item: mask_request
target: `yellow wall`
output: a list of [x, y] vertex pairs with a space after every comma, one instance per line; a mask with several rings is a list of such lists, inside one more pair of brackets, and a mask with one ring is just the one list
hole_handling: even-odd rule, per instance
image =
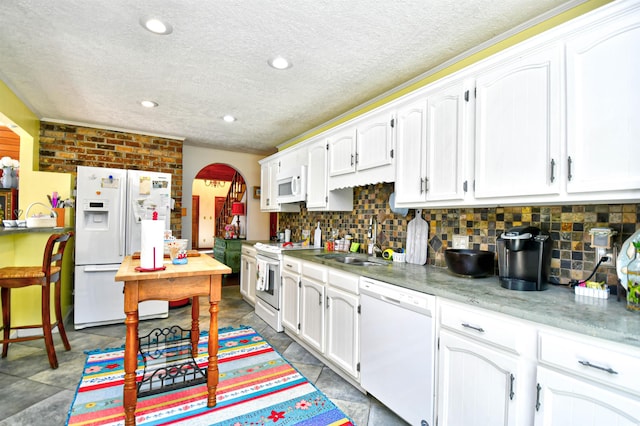
[[[71, 174], [44, 172], [38, 172], [39, 133], [40, 123], [38, 117], [0, 80], [0, 121], [6, 124], [19, 126], [13, 129], [20, 137], [20, 168], [19, 207], [23, 212], [23, 219], [29, 206], [35, 202], [49, 205], [46, 195], [56, 190], [63, 199], [70, 197], [74, 188]], [[19, 265], [40, 265], [45, 244], [50, 234], [46, 233], [0, 235], [0, 251], [4, 254], [0, 259], [0, 266]], [[22, 325], [40, 323], [39, 290], [35, 288], [12, 290], [12, 325]], [[72, 278], [73, 260], [69, 250], [65, 258], [65, 267], [63, 271], [62, 292], [63, 315], [67, 314], [72, 304]], [[30, 210], [30, 216], [39, 210], [46, 211], [47, 207], [35, 206]], [[67, 213], [67, 225], [72, 216], [71, 209]]]

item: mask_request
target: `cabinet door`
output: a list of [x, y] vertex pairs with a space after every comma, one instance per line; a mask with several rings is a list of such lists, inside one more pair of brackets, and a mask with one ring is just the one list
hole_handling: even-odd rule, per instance
[[561, 113], [560, 109], [561, 89], [561, 49], [558, 44], [502, 64], [479, 75], [477, 82], [475, 146], [475, 198], [560, 194], [558, 171], [561, 136]]
[[601, 386], [595, 386], [589, 382], [580, 380], [573, 377], [542, 367], [538, 367], [538, 400], [536, 405], [535, 426], [558, 426], [613, 425], [620, 426], [640, 424], [640, 402], [637, 397], [632, 397], [627, 394], [610, 390]]
[[640, 109], [640, 87], [639, 83], [640, 63], [637, 53], [640, 49], [640, 9], [636, 8], [620, 16], [597, 23], [586, 31], [577, 34], [566, 43], [567, 67], [567, 132], [568, 176], [567, 191], [571, 193], [622, 190], [637, 190], [640, 186], [640, 143], [638, 139], [640, 132], [640, 121], [637, 116]]
[[326, 141], [322, 140], [309, 147], [308, 156], [308, 174], [307, 183], [308, 187], [306, 204], [308, 208], [321, 208], [326, 206], [327, 200], [328, 183], [327, 168], [327, 160], [328, 146]]
[[348, 127], [330, 136], [328, 140], [329, 148], [329, 176], [336, 176], [355, 172], [356, 168], [356, 160], [355, 156], [356, 150], [356, 133], [354, 127]]
[[326, 340], [326, 356], [346, 372], [355, 378], [359, 376], [358, 368], [359, 356], [359, 317], [358, 310], [359, 300], [358, 296], [341, 291], [328, 287], [326, 290], [327, 333]]
[[279, 165], [278, 161], [271, 161], [261, 165], [261, 193], [260, 204], [261, 210], [277, 210], [278, 206], [277, 201], [277, 193], [276, 178], [278, 171]]
[[240, 283], [240, 292], [249, 302], [253, 304], [255, 303], [256, 282], [256, 275], [257, 271], [256, 266], [256, 259], [253, 257], [242, 255], [241, 258]]
[[418, 203], [426, 201], [425, 183], [426, 171], [426, 98], [422, 97], [398, 108], [397, 137], [397, 161], [395, 187], [395, 203]]
[[466, 91], [462, 82], [456, 82], [450, 85], [427, 94], [426, 180], [424, 185], [427, 201], [458, 200], [464, 199], [465, 191], [464, 178], [465, 164], [470, 164], [473, 160], [472, 153], [472, 144], [466, 142], [470, 140], [469, 136], [465, 133], [465, 127], [468, 123], [466, 118], [470, 99], [470, 92]]
[[516, 357], [441, 329], [439, 345], [438, 404], [438, 414], [439, 424], [454, 426], [515, 425], [518, 413], [515, 394], [517, 363]]
[[299, 296], [300, 276], [298, 274], [284, 270], [281, 273], [281, 281], [282, 285], [281, 292], [282, 304], [281, 308], [282, 314], [282, 326], [297, 334], [298, 334], [300, 325], [299, 314]]
[[393, 164], [392, 152], [393, 148], [393, 135], [394, 117], [392, 113], [388, 111], [384, 111], [368, 116], [357, 124], [356, 151], [356, 167], [358, 171], [366, 170]]
[[324, 353], [325, 315], [324, 301], [325, 291], [324, 285], [304, 277], [301, 278], [301, 292], [300, 299], [301, 303], [300, 310], [300, 336], [312, 347], [321, 353]]

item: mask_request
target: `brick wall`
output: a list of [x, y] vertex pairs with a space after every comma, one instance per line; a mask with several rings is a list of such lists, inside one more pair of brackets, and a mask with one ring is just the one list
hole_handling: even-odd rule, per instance
[[172, 177], [172, 197], [176, 202], [171, 215], [171, 228], [175, 236], [181, 237], [182, 179], [182, 141], [152, 136], [64, 124], [51, 123], [42, 121], [40, 128], [39, 170], [44, 171], [76, 174], [77, 166], [85, 166], [142, 170], [170, 173]]

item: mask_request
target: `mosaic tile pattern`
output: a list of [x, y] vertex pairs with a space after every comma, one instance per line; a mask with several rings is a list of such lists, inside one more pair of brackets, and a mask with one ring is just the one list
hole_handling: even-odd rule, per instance
[[[543, 231], [550, 234], [553, 240], [551, 268], [551, 279], [565, 284], [571, 279], [586, 279], [597, 264], [595, 250], [591, 248], [589, 230], [595, 227], [609, 227], [618, 233], [612, 239], [618, 247], [640, 227], [640, 204], [597, 205], [524, 206], [479, 208], [427, 209], [422, 211], [423, 218], [429, 222], [429, 241], [428, 264], [445, 267], [444, 250], [452, 246], [453, 235], [467, 235], [470, 248], [495, 251], [497, 237], [506, 230], [514, 226], [527, 225], [537, 226]], [[398, 249], [403, 247], [406, 241], [406, 230], [408, 222], [415, 217], [415, 209], [410, 209], [407, 217], [391, 212], [388, 200], [393, 190], [393, 184], [378, 184], [354, 188], [354, 210], [350, 212], [310, 212], [303, 206], [300, 213], [279, 213], [280, 229], [291, 228], [293, 240], [300, 239], [302, 229], [314, 229], [318, 220], [323, 230], [323, 238], [327, 237], [329, 229], [338, 230], [340, 237], [348, 233], [365, 248], [368, 241], [366, 237], [370, 217], [377, 217], [379, 225], [378, 241], [386, 248]], [[618, 280], [615, 268], [601, 266], [593, 279], [615, 285]]]

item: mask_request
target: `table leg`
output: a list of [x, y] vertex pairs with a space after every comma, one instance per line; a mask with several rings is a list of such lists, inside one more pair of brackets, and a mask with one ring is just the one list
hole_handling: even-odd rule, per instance
[[124, 358], [124, 368], [125, 372], [124, 379], [124, 389], [123, 402], [125, 414], [125, 426], [133, 426], [136, 424], [135, 419], [135, 411], [137, 403], [136, 371], [137, 365], [138, 341], [138, 309], [127, 312], [125, 321], [126, 329], [125, 351]]
[[214, 407], [216, 404], [216, 392], [219, 378], [218, 361], [217, 355], [219, 342], [218, 341], [218, 320], [217, 315], [219, 310], [218, 301], [210, 301], [210, 305], [209, 309], [210, 317], [210, 321], [208, 347], [208, 365], [207, 380], [208, 394], [207, 407]]
[[199, 296], [192, 296], [192, 314], [191, 337], [192, 357], [195, 359], [198, 355], [199, 331]]

